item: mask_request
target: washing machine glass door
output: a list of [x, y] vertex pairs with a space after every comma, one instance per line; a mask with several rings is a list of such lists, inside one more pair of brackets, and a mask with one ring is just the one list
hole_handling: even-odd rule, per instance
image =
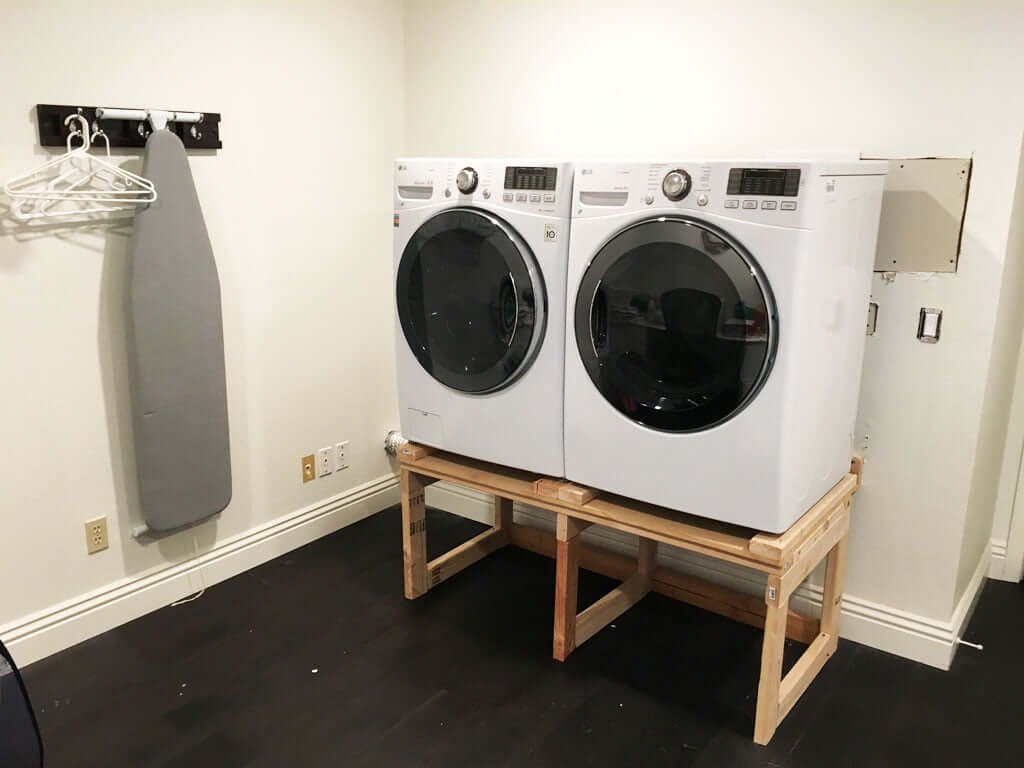
[[540, 346], [546, 322], [546, 301], [542, 276], [532, 252], [515, 230], [495, 215], [476, 209], [453, 207], [431, 218], [416, 231], [402, 253], [396, 277], [396, 296], [399, 319], [406, 341], [423, 368], [442, 384], [467, 393], [489, 393], [507, 386], [527, 370]]
[[624, 415], [649, 428], [671, 432], [696, 432], [716, 426], [740, 412], [754, 397], [769, 374], [777, 342], [778, 320], [770, 288], [754, 258], [733, 237], [705, 222], [684, 218], [659, 217], [632, 225], [612, 238], [595, 256], [584, 275], [576, 301], [574, 321], [578, 350], [589, 376], [608, 402]]

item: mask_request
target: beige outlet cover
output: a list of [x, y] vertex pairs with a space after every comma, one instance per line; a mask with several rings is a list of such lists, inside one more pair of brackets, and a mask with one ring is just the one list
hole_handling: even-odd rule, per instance
[[105, 517], [100, 517], [84, 522], [87, 548], [87, 554], [93, 554], [97, 552], [105, 550], [109, 547], [107, 521]]
[[883, 197], [875, 271], [890, 272], [956, 272], [963, 220], [971, 172], [971, 160], [963, 158], [905, 158], [889, 160], [889, 169]]

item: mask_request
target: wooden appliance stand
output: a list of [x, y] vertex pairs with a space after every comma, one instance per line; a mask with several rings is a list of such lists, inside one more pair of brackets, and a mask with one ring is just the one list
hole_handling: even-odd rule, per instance
[[[510, 544], [556, 558], [556, 570], [553, 656], [560, 661], [652, 590], [765, 630], [753, 741], [767, 745], [779, 725], [837, 647], [851, 503], [860, 482], [863, 461], [855, 457], [850, 472], [783, 534], [768, 534], [722, 524], [597, 491], [560, 480], [466, 458], [410, 443], [400, 448], [405, 596], [412, 600], [497, 549]], [[428, 563], [426, 555], [425, 487], [441, 479], [493, 495], [495, 521], [490, 529]], [[764, 572], [767, 584], [763, 599], [730, 590], [656, 564], [658, 544], [666, 544]], [[823, 560], [827, 565], [820, 620], [789, 610], [790, 595]], [[593, 524], [639, 536], [638, 560], [580, 543], [580, 533]], [[579, 567], [622, 580], [621, 585], [579, 614], [576, 609]], [[555, 513], [555, 533], [513, 523], [512, 507], [514, 500]], [[787, 636], [809, 646], [784, 678], [782, 672], [784, 641]]]

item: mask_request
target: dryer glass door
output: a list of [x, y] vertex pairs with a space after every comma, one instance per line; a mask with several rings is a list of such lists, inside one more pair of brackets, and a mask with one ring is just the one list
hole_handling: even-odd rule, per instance
[[540, 346], [545, 326], [545, 294], [540, 270], [528, 246], [510, 226], [494, 215], [475, 209], [453, 207], [429, 219], [413, 234], [401, 257], [396, 276], [396, 297], [399, 319], [406, 341], [423, 368], [440, 382], [456, 390], [471, 393], [488, 393], [509, 385], [528, 368]]
[[607, 400], [625, 416], [652, 429], [670, 432], [694, 432], [708, 429], [736, 415], [752, 400], [769, 374], [777, 342], [777, 315], [769, 287], [753, 257], [728, 234], [704, 222], [681, 217], [663, 217], [634, 224], [613, 237], [594, 257], [580, 285], [574, 316], [577, 347], [589, 376]]

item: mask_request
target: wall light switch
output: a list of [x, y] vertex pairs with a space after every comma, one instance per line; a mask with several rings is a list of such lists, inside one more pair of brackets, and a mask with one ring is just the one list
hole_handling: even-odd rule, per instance
[[317, 476], [322, 477], [331, 474], [333, 470], [333, 456], [332, 458], [333, 449], [329, 446], [318, 450], [316, 454]]
[[917, 338], [924, 343], [936, 343], [940, 339], [942, 320], [942, 310], [933, 308], [920, 308]]

